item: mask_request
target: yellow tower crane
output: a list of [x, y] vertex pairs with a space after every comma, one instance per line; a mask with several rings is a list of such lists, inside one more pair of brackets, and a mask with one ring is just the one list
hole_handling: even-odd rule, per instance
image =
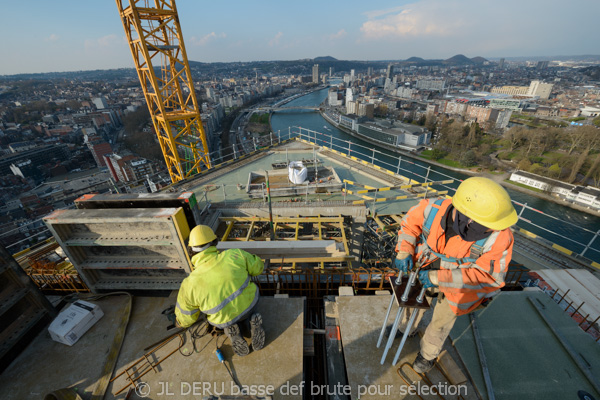
[[197, 173], [202, 169], [211, 167], [206, 138], [201, 119], [199, 106], [196, 97], [178, 16], [175, 0], [116, 0], [137, 72], [172, 182], [177, 182]]

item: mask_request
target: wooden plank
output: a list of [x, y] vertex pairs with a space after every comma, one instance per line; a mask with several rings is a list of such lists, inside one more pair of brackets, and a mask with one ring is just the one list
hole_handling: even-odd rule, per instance
[[600, 300], [600, 280], [589, 271], [581, 269], [568, 269], [567, 272], [570, 275], [584, 286], [595, 296]]
[[304, 259], [308, 258], [317, 259], [335, 257], [345, 260], [347, 257], [344, 251], [338, 250], [338, 244], [333, 240], [308, 240], [306, 241], [242, 241], [221, 242], [216, 246], [220, 250], [234, 249], [235, 248], [244, 250], [264, 258], [296, 259], [300, 258]]
[[586, 302], [578, 311], [584, 315], [588, 314], [592, 316], [600, 315], [600, 299], [596, 296], [581, 282], [573, 277], [567, 270], [543, 270], [538, 272], [550, 286], [559, 290], [559, 295], [568, 291], [564, 301], [573, 302], [573, 307], [576, 308], [582, 303]]
[[459, 385], [467, 382], [467, 378], [453, 358], [452, 358], [445, 349], [440, 354], [438, 358], [438, 363], [453, 385]]

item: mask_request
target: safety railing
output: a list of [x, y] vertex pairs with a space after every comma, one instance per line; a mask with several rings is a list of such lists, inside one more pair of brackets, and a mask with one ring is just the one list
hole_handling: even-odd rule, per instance
[[[529, 237], [562, 253], [579, 258], [582, 262], [600, 270], [600, 249], [594, 246], [600, 245], [600, 240], [595, 239], [600, 235], [600, 230], [593, 231], [551, 215], [516, 201], [512, 200], [520, 218], [515, 228]], [[448, 196], [452, 196], [461, 180], [431, 168], [426, 162], [421, 163], [412, 161], [399, 154], [395, 163], [388, 162], [393, 157], [380, 150], [358, 144], [349, 140], [340, 139], [330, 135], [301, 127], [291, 127], [290, 135], [299, 139], [333, 151], [343, 157], [364, 162], [377, 169], [423, 183], [448, 179], [455, 181], [452, 185], [444, 184], [436, 185], [449, 190]], [[548, 228], [554, 222], [559, 222], [572, 228], [574, 234], [566, 235]], [[544, 226], [536, 221], [541, 216], [547, 218], [548, 224]], [[537, 228], [543, 234], [536, 234], [530, 231], [531, 227]], [[557, 238], [561, 239], [564, 245], [556, 244]], [[535, 217], [529, 217], [529, 213], [534, 213]]]

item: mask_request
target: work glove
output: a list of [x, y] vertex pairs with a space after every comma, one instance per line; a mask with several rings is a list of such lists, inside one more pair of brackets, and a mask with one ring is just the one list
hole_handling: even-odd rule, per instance
[[[168, 320], [168, 321], [172, 323], [172, 326], [177, 326], [177, 321], [175, 311], [175, 306], [171, 306], [160, 312], [164, 315], [165, 315]], [[170, 326], [169, 328], [166, 329], [170, 329]]]
[[438, 286], [436, 281], [436, 284], [432, 283], [432, 280], [430, 279], [429, 272], [434, 272], [435, 274], [435, 271], [420, 270], [418, 273], [419, 280], [425, 289]]
[[409, 253], [399, 252], [396, 257], [394, 261], [394, 267], [401, 271], [405, 274], [410, 270], [413, 268], [413, 259], [411, 254]]
[[171, 313], [166, 315], [168, 320], [172, 323], [175, 324], [177, 323], [177, 321], [175, 313]]

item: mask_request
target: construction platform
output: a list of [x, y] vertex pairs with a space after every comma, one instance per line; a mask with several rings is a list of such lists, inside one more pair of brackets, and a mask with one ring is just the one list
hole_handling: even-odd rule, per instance
[[580, 391], [589, 393], [592, 397], [579, 398], [600, 398], [600, 346], [561, 309], [552, 298], [538, 289], [532, 291], [514, 292], [503, 292], [484, 309], [474, 313], [476, 329], [468, 316], [459, 318], [450, 334], [454, 344], [483, 399], [558, 399], [577, 398]]
[[[343, 384], [350, 389], [349, 398], [371, 400], [397, 398], [395, 399], [415, 398], [415, 393], [425, 394], [426, 399], [435, 392], [430, 387], [441, 388], [442, 398], [458, 398], [451, 395], [455, 389], [465, 399], [478, 399], [473, 385], [467, 378], [467, 372], [457, 359], [454, 349], [446, 342], [443, 362], [438, 363], [440, 368], [436, 367], [424, 377], [414, 372], [410, 366], [414, 360], [419, 349], [419, 335], [408, 339], [397, 364], [393, 367], [392, 360], [401, 339], [396, 338], [384, 364], [380, 363], [387, 335], [380, 349], [376, 345], [391, 295], [383, 294], [372, 296], [353, 296], [350, 291], [342, 291], [351, 295], [328, 298], [325, 306], [329, 323], [338, 324], [340, 330], [330, 327], [328, 332], [339, 332], [344, 357], [337, 355], [334, 346], [328, 346], [328, 363], [335, 369], [336, 364], [343, 363], [348, 381]], [[427, 311], [418, 332], [422, 332], [431, 317], [431, 311]], [[394, 318], [389, 319], [388, 326], [390, 329]], [[393, 306], [392, 315], [396, 314], [397, 307]], [[334, 333], [330, 338], [336, 338]]]
[[[305, 196], [309, 194], [320, 193], [339, 193], [343, 185], [334, 168], [327, 166], [316, 167], [312, 166], [307, 166], [307, 176], [304, 182], [296, 184], [292, 183], [289, 179], [287, 169], [281, 169], [266, 171], [253, 171], [249, 174], [246, 192], [250, 198], [266, 198], [269, 193], [273, 197]], [[267, 180], [267, 174], [269, 181], [269, 192], [266, 186]]]
[[[156, 366], [138, 381], [138, 392], [130, 398], [142, 398], [140, 394], [148, 393], [146, 399], [199, 398], [218, 394], [235, 395], [238, 389], [224, 366], [220, 364], [215, 353], [217, 339], [227, 364], [243, 389], [256, 390], [256, 395], [270, 391], [273, 399], [299, 399], [303, 397], [293, 389], [300, 388], [303, 380], [303, 358], [304, 298], [284, 298], [262, 297], [258, 304], [258, 311], [262, 314], [266, 337], [266, 348], [243, 357], [235, 356], [228, 339], [224, 335], [217, 338], [207, 335], [192, 343], [188, 334], [185, 342], [178, 351], [181, 342], [178, 336], [146, 358]], [[73, 388], [85, 400], [89, 399], [109, 358], [109, 351], [118, 326], [123, 318], [128, 301], [128, 296], [110, 296], [95, 301], [104, 312], [104, 316], [72, 347], [52, 341], [47, 331], [43, 331], [0, 376], [0, 392], [3, 400], [43, 399], [44, 395], [60, 388]], [[171, 333], [165, 329], [170, 323], [160, 311], [175, 303], [176, 295], [176, 291], [169, 297], [134, 297], [131, 316], [113, 376], [117, 376], [146, 353], [145, 348], [159, 342]], [[109, 385], [105, 399], [123, 399], [129, 388], [116, 395], [128, 383], [125, 373]], [[169, 358], [164, 357], [174, 351]]]

